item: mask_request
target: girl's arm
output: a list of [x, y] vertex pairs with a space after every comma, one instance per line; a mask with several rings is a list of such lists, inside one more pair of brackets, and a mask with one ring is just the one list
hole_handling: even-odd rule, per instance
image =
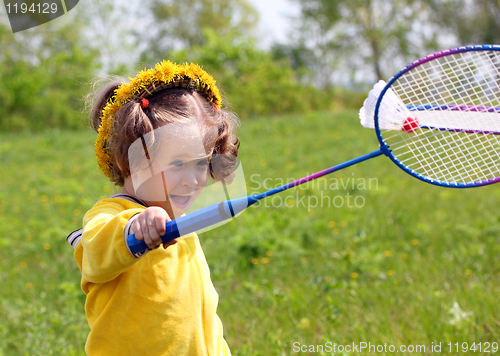
[[80, 244], [75, 251], [75, 256], [81, 253], [81, 261], [80, 268], [82, 272], [82, 277], [88, 281], [94, 283], [105, 283], [115, 278], [125, 271], [130, 268], [138, 261], [140, 256], [134, 256], [127, 248], [125, 231], [130, 229], [131, 220], [134, 216], [143, 212], [146, 208], [137, 208], [127, 209], [118, 203], [110, 202], [100, 202], [85, 215], [83, 223], [83, 235]]

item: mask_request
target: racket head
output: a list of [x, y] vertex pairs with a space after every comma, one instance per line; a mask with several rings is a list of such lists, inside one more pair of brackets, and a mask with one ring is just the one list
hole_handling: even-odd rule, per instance
[[[376, 134], [380, 144], [380, 149], [399, 167], [409, 174], [425, 182], [439, 186], [459, 188], [477, 187], [499, 182], [500, 178], [500, 45], [478, 45], [450, 49], [427, 56], [409, 65], [395, 75], [382, 90], [376, 104], [374, 116]], [[412, 124], [409, 130], [392, 130], [382, 129], [379, 124], [381, 112], [387, 112], [383, 99], [389, 89], [401, 99], [411, 112], [409, 120]], [[414, 119], [422, 120], [425, 114], [426, 126], [413, 126]]]

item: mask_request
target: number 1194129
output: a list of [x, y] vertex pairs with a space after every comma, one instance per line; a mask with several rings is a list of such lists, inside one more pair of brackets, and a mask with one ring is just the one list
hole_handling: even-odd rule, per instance
[[448, 341], [449, 352], [484, 352], [486, 353], [491, 352], [493, 353], [498, 351], [499, 347], [497, 342], [482, 342], [484, 343], [479, 342], [475, 342], [471, 344], [466, 342], [458, 343], [460, 342], [453, 343]]
[[57, 3], [44, 3], [32, 4], [30, 5], [26, 3], [20, 3], [22, 4], [15, 3], [11, 4], [9, 1], [6, 5], [7, 12], [16, 14], [19, 13], [27, 13], [40, 14], [57, 13]]

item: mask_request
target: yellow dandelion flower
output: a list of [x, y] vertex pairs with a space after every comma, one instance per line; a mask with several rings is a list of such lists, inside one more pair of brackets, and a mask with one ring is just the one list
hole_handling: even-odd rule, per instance
[[299, 327], [302, 329], [306, 329], [310, 327], [311, 325], [310, 319], [308, 318], [302, 318], [299, 323]]
[[385, 251], [384, 252], [384, 256], [386, 257], [390, 257], [392, 255], [391, 251], [387, 250]]
[[269, 250], [269, 251], [266, 252], [266, 255], [269, 257], [271, 257], [273, 253], [273, 252]]
[[259, 259], [258, 258], [254, 258], [253, 260], [252, 258], [252, 264], [254, 264], [255, 265], [259, 263]]
[[465, 274], [468, 276], [472, 275], [472, 271], [470, 269], [466, 269], [468, 270], [465, 270]]
[[414, 239], [411, 241], [411, 245], [413, 246], [417, 246], [419, 242], [417, 241], [419, 240]]
[[395, 272], [394, 270], [390, 270], [386, 273], [390, 276], [392, 276], [396, 273]]
[[20, 262], [19, 266], [20, 266], [21, 269], [26, 269], [27, 268], [27, 264], [24, 262]]
[[50, 250], [51, 249], [51, 245], [49, 243], [45, 243], [43, 246], [45, 250]]
[[26, 286], [27, 289], [32, 289], [33, 288], [33, 284], [31, 283], [27, 283]]
[[359, 277], [359, 274], [355, 272], [354, 271], [351, 275], [351, 278], [356, 279]]
[[328, 225], [330, 228], [334, 228], [336, 226], [336, 222], [334, 221], [330, 221]]
[[[117, 90], [116, 88], [115, 96], [115, 100], [121, 102], [123, 99], [131, 96], [133, 91], [130, 85], [128, 85], [122, 84]], [[137, 76], [142, 76], [142, 72]]]
[[269, 258], [267, 257], [265, 257], [261, 259], [261, 263], [263, 264], [267, 264], [269, 262]]

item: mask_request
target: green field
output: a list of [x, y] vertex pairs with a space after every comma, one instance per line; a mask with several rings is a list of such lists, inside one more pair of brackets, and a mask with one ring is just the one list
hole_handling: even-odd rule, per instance
[[[405, 353], [388, 351], [389, 346], [415, 348], [413, 354], [486, 354], [483, 349], [500, 341], [500, 188], [496, 186], [460, 190], [433, 186], [410, 177], [384, 157], [379, 157], [328, 176], [324, 179], [270, 198], [257, 207], [251, 207], [233, 222], [199, 235], [220, 297], [219, 315], [224, 325], [226, 339], [234, 355], [330, 355], [334, 352], [318, 352], [316, 345], [358, 345], [362, 343], [387, 347], [381, 352], [365, 350], [358, 353], [340, 353], [347, 355], [364, 354], [389, 355]], [[88, 328], [84, 312], [84, 295], [79, 286], [80, 274], [65, 238], [72, 231], [80, 227], [83, 214], [101, 197], [112, 195], [114, 188], [98, 170], [93, 151], [94, 132], [88, 131], [49, 131], [39, 134], [0, 134], [0, 355], [82, 355]], [[377, 149], [378, 145], [374, 132], [359, 125], [356, 111], [267, 118], [244, 122], [240, 130], [240, 156], [250, 194], [270, 188]], [[431, 352], [431, 346], [441, 344], [441, 353]], [[463, 342], [477, 351], [463, 352]]]

